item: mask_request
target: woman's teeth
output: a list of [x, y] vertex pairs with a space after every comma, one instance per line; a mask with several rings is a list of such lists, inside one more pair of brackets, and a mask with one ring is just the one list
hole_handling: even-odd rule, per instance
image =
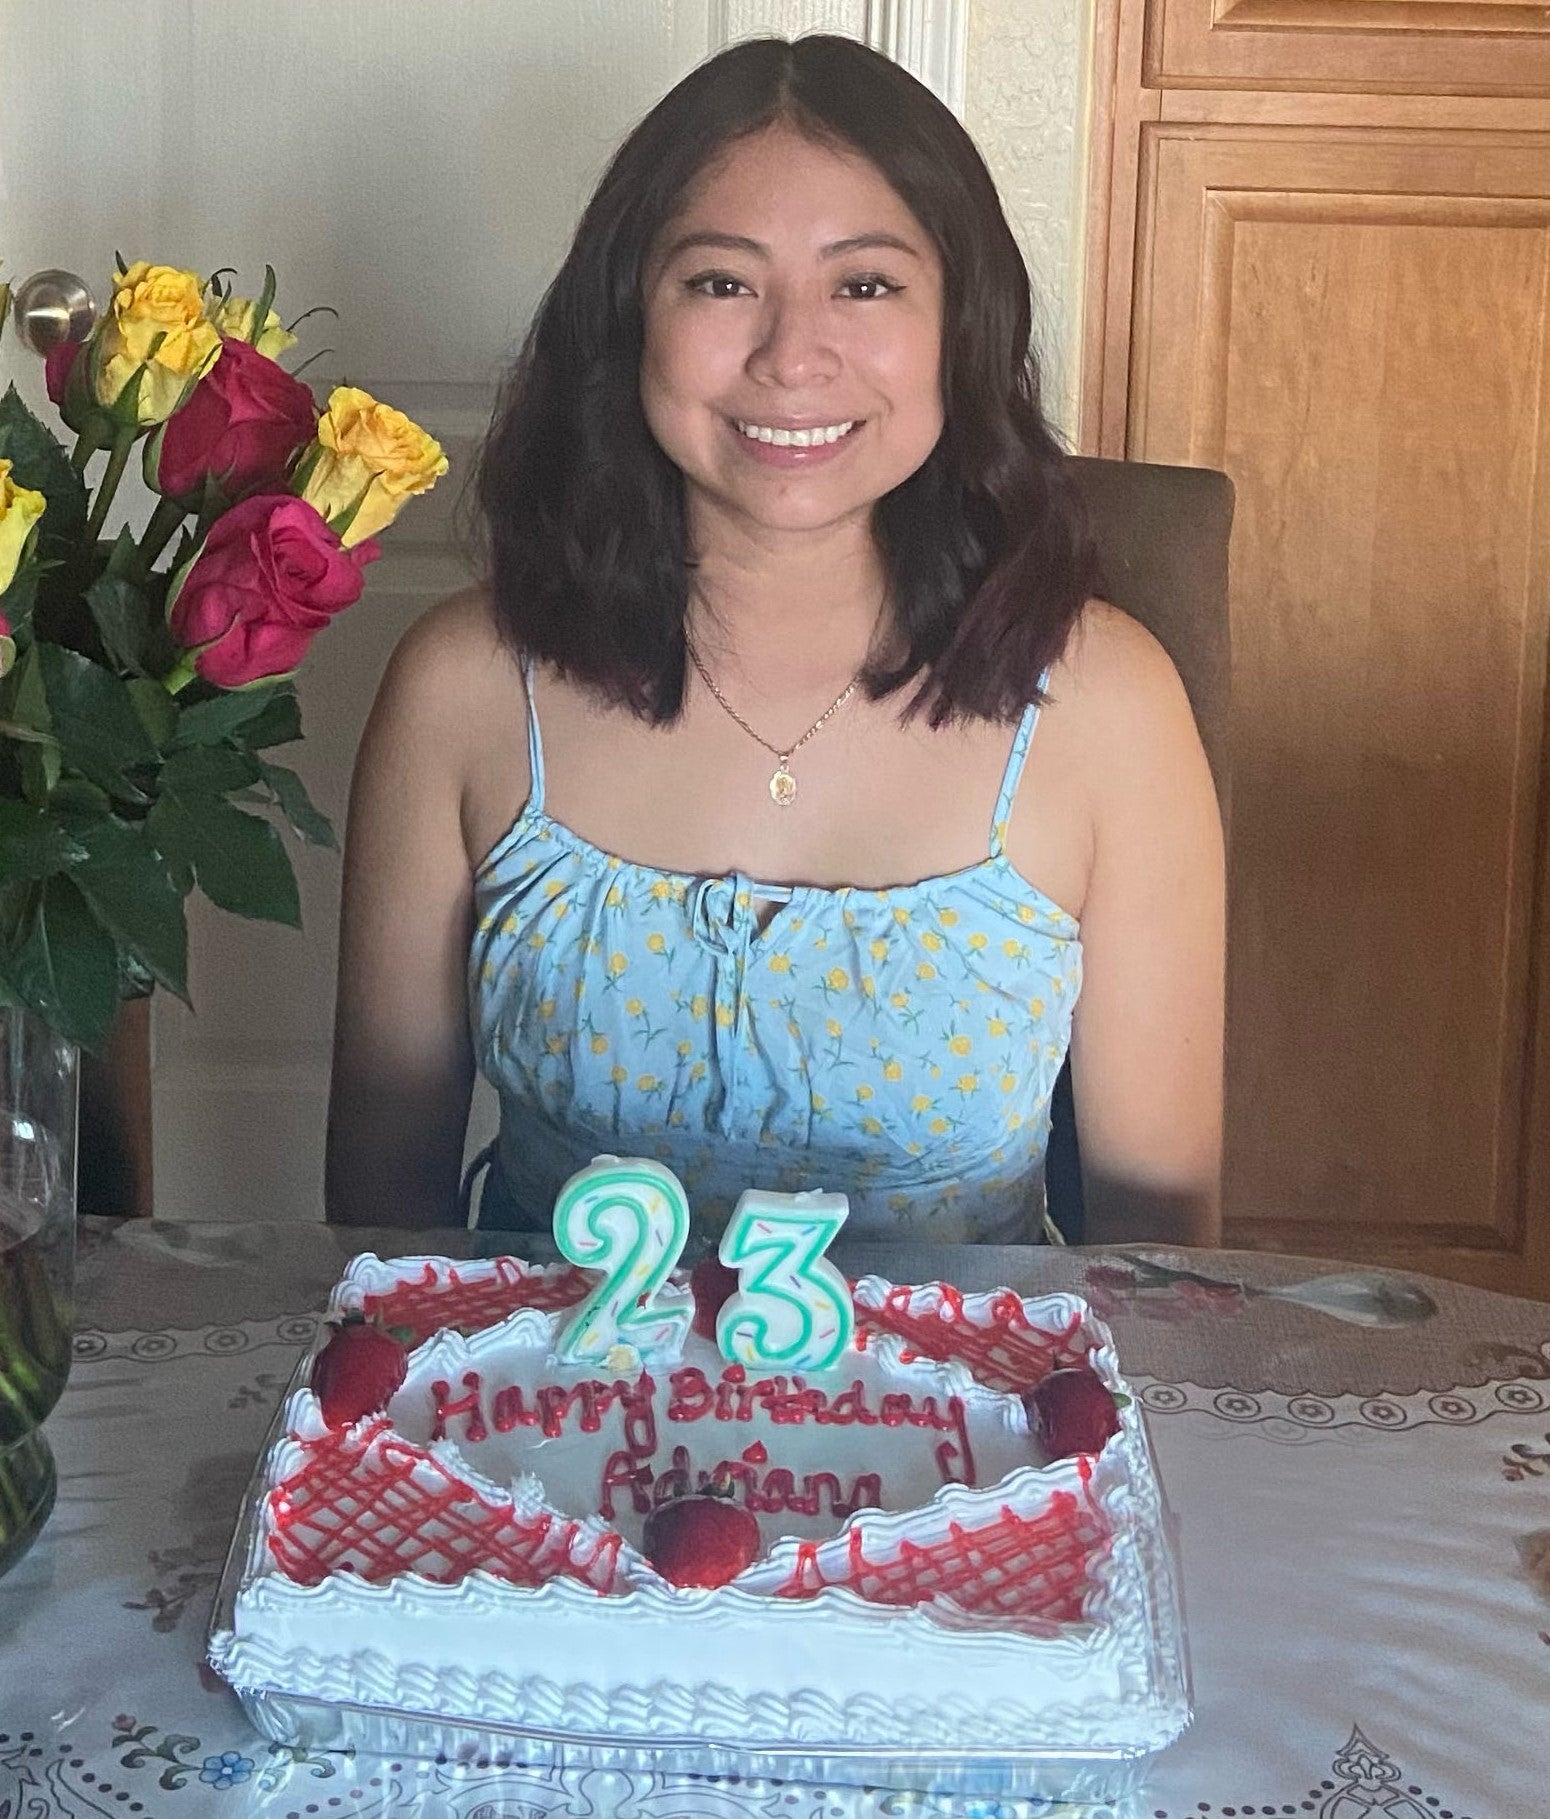
[[736, 427], [748, 439], [781, 447], [809, 447], [836, 442], [853, 429], [859, 420], [850, 420], [832, 425], [797, 429], [774, 428], [737, 420]]

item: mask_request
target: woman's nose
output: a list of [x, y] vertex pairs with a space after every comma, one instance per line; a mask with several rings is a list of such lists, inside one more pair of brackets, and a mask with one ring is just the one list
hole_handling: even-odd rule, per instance
[[776, 302], [765, 319], [762, 334], [748, 361], [748, 370], [755, 379], [787, 389], [794, 389], [834, 377], [839, 369], [839, 356], [831, 338], [823, 309], [804, 302], [788, 300]]

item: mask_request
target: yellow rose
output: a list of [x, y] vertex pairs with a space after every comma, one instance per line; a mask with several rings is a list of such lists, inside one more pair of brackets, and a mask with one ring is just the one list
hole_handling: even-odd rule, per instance
[[341, 536], [347, 549], [380, 531], [392, 522], [408, 498], [429, 490], [449, 466], [440, 445], [404, 414], [379, 402], [357, 387], [337, 387], [331, 394], [327, 409], [319, 422], [317, 443], [311, 454], [302, 457], [307, 476], [302, 496], [327, 519], [339, 519], [360, 501], [358, 511]]
[[188, 388], [213, 365], [221, 350], [221, 336], [206, 316], [200, 279], [194, 272], [139, 261], [114, 276], [114, 295], [102, 326], [97, 358], [95, 395], [101, 406], [113, 406], [139, 370], [144, 373], [135, 402], [135, 419], [140, 425], [160, 424], [173, 414]]
[[46, 497], [40, 492], [19, 486], [11, 480], [12, 462], [0, 458], [0, 595], [4, 594], [13, 580], [32, 529], [46, 509]]
[[283, 327], [277, 312], [271, 309], [256, 337], [253, 332], [256, 300], [231, 297], [217, 307], [212, 318], [214, 325], [223, 336], [251, 342], [258, 352], [273, 360], [295, 344], [298, 338]]

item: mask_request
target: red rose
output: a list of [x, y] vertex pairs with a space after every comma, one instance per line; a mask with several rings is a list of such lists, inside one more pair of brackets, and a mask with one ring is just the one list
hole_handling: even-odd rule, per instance
[[206, 680], [226, 689], [294, 671], [317, 633], [360, 596], [364, 583], [362, 568], [380, 554], [378, 545], [368, 539], [347, 551], [313, 506], [289, 494], [268, 494], [251, 497], [218, 518], [171, 604], [170, 627], [177, 644], [193, 652], [195, 671]]
[[76, 359], [82, 351], [83, 343], [71, 341], [56, 343], [49, 351], [45, 359], [45, 380], [47, 392], [51, 402], [57, 407], [63, 405], [70, 375]]
[[246, 342], [229, 338], [223, 343], [220, 358], [195, 387], [186, 404], [167, 421], [155, 460], [155, 482], [161, 493], [178, 500], [198, 494], [207, 475], [214, 475], [228, 498], [236, 499], [257, 491], [281, 487], [290, 460], [315, 434], [318, 413], [311, 389]]

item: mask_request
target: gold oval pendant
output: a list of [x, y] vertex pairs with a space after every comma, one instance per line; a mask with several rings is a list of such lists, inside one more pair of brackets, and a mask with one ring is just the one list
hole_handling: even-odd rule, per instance
[[777, 769], [770, 779], [769, 790], [772, 799], [778, 806], [785, 807], [789, 806], [794, 802], [797, 792], [797, 781], [783, 763]]

